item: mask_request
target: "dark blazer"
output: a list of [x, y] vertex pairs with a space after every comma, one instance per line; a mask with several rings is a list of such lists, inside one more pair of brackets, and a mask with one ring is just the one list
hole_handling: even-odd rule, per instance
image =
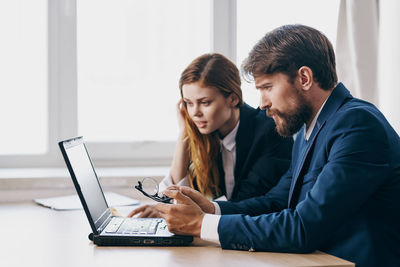
[[[259, 109], [255, 109], [245, 103], [240, 109], [240, 121], [236, 137], [236, 160], [234, 172], [235, 184], [230, 200], [235, 201], [246, 199], [251, 197], [263, 195], [276, 185], [281, 176], [288, 170], [290, 163], [293, 138], [283, 138], [276, 133], [274, 120], [267, 116], [265, 112]], [[226, 193], [222, 160], [219, 158], [220, 188], [223, 195]]]
[[371, 104], [352, 97], [341, 82], [334, 90], [328, 99], [319, 116], [313, 132], [308, 142], [304, 138], [304, 127], [298, 134], [293, 147], [292, 162], [290, 168], [275, 187], [266, 195], [235, 203], [229, 202], [218, 202], [223, 214], [243, 213], [248, 215], [223, 215], [219, 221], [218, 230], [221, 246], [227, 249], [235, 249], [303, 253], [319, 250], [355, 262], [357, 266], [400, 266], [400, 138], [376, 107]]

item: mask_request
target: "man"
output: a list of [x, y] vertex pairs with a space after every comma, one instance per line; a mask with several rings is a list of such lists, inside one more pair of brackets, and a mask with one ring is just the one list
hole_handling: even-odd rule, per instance
[[261, 93], [260, 107], [275, 120], [277, 130], [283, 137], [297, 133], [293, 149], [291, 167], [275, 187], [265, 195], [238, 202], [210, 202], [195, 191], [185, 187], [174, 187], [164, 193], [176, 199], [177, 205], [159, 204], [155, 206], [166, 220], [170, 230], [177, 233], [194, 235], [218, 243], [225, 249], [306, 253], [318, 250], [355, 262], [357, 266], [400, 266], [400, 138], [376, 107], [369, 103], [352, 97], [343, 84], [337, 82], [334, 51], [328, 39], [317, 30], [303, 25], [286, 25], [269, 33], [255, 45], [243, 65], [244, 73], [254, 78], [256, 87]]

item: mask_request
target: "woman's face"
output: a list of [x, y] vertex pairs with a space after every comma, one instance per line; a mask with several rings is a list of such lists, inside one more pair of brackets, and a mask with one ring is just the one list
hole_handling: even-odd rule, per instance
[[234, 116], [235, 107], [238, 101], [236, 101], [232, 94], [226, 98], [217, 89], [209, 87], [202, 87], [198, 82], [183, 85], [182, 90], [183, 100], [186, 105], [188, 113], [190, 117], [196, 125], [201, 134], [209, 134], [215, 131], [217, 131], [223, 136], [227, 135], [236, 125], [238, 118]]

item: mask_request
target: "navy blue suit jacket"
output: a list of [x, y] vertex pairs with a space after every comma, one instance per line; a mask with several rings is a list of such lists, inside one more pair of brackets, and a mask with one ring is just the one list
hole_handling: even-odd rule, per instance
[[332, 92], [321, 112], [309, 141], [304, 140], [304, 127], [298, 134], [293, 147], [292, 162], [289, 169], [276, 186], [263, 196], [234, 203], [230, 202], [218, 202], [221, 208], [222, 214], [218, 227], [219, 236], [222, 248], [232, 249], [303, 253], [319, 250], [355, 262], [357, 266], [400, 266], [400, 138], [376, 107], [369, 103], [352, 97], [341, 82]]
[[[235, 184], [230, 200], [237, 201], [264, 194], [277, 184], [282, 175], [288, 170], [290, 164], [293, 141], [293, 138], [283, 138], [276, 133], [274, 120], [266, 115], [265, 111], [259, 109], [255, 109], [245, 103], [240, 109], [240, 121], [236, 137], [236, 160], [234, 172]], [[219, 159], [220, 187], [222, 194], [226, 194], [225, 189], [224, 173], [221, 159]]]

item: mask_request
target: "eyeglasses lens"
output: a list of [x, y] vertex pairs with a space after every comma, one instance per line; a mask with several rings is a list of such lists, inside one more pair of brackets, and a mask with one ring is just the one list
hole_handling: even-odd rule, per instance
[[143, 179], [142, 184], [142, 190], [148, 194], [154, 196], [152, 195], [156, 195], [158, 192], [158, 184], [153, 178], [147, 177]]

